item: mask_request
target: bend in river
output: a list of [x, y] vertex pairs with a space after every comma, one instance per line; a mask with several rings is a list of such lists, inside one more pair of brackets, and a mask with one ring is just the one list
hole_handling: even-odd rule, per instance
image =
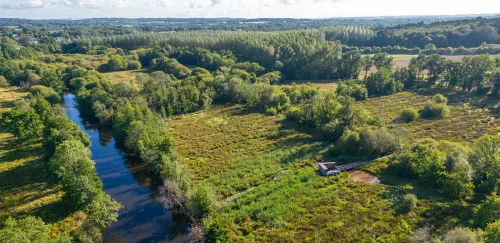
[[157, 198], [156, 190], [151, 188], [145, 166], [132, 158], [126, 156], [117, 146], [110, 132], [101, 132], [95, 127], [85, 125], [76, 106], [75, 96], [71, 94], [64, 94], [64, 104], [67, 110], [67, 118], [79, 125], [81, 129], [89, 135], [92, 143], [91, 150], [97, 173], [103, 183], [104, 191], [124, 206], [119, 212], [118, 221], [106, 229], [103, 239], [107, 242], [184, 242], [188, 241], [187, 225], [181, 216], [173, 217], [170, 212], [163, 207]]

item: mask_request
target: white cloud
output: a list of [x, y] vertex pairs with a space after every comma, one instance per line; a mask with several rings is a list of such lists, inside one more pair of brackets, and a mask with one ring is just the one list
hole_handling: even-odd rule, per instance
[[418, 5], [412, 0], [290, 0], [0, 0], [0, 17], [58, 18], [120, 17], [245, 17], [249, 18], [256, 17], [294, 17], [303, 18], [361, 16], [403, 15], [458, 14], [487, 13], [500, 13], [500, 4], [492, 4], [490, 0], [476, 0], [473, 4], [469, 1], [461, 0], [419, 0]]

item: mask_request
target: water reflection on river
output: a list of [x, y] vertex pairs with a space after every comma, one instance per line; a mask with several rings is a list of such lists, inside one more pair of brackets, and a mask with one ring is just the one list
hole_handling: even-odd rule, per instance
[[76, 106], [75, 96], [67, 93], [64, 97], [64, 103], [67, 110], [68, 118], [80, 126], [90, 136], [92, 144], [91, 149], [93, 159], [96, 163], [96, 170], [103, 183], [104, 191], [124, 206], [119, 212], [118, 221], [107, 228], [104, 234], [104, 241], [109, 242], [189, 242], [186, 219], [181, 216], [174, 216], [168, 211], [164, 209], [158, 200], [156, 190], [152, 185], [145, 166], [132, 157], [126, 155], [116, 144], [110, 132], [101, 131], [93, 126], [85, 125]]

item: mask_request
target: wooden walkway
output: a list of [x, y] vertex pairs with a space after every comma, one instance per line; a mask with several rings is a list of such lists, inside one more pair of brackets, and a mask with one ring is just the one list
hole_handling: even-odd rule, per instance
[[340, 165], [336, 167], [339, 171], [345, 171], [353, 169], [364, 165], [369, 164], [378, 160], [391, 157], [392, 155], [393, 154], [377, 158], [373, 160], [361, 162], [355, 162], [343, 165]]

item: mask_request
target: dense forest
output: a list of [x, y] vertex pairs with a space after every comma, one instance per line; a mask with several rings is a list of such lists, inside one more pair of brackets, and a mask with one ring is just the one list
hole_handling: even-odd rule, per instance
[[[30, 186], [10, 175], [19, 164], [33, 163], [47, 174], [42, 180], [49, 181], [61, 190], [56, 197], [67, 217], [55, 217], [55, 210], [14, 213], [15, 208], [29, 207], [13, 200], [0, 201], [0, 207], [14, 210], [0, 214], [0, 242], [100, 242], [106, 229], [120, 220], [120, 203], [108, 194], [92, 159], [92, 145], [85, 130], [68, 119], [61, 97], [69, 92], [75, 94], [79, 112], [100, 134], [108, 131], [125, 155], [140, 162], [167, 213], [182, 215], [189, 228], [189, 239], [196, 242], [273, 242], [290, 241], [365, 242], [500, 242], [500, 201], [498, 190], [500, 164], [498, 115], [500, 111], [500, 57], [490, 55], [500, 52], [499, 19], [459, 17], [306, 20], [278, 19], [192, 19], [188, 21], [151, 19], [27, 20], [3, 19], [0, 42], [1, 135], [0, 195], [11, 198], [12, 191], [28, 191]], [[335, 161], [339, 164], [374, 160], [359, 169], [381, 179], [381, 185], [356, 181], [350, 172], [324, 178], [317, 171], [317, 162]], [[413, 54], [406, 65], [398, 65], [396, 53]], [[35, 145], [39, 147], [30, 154], [21, 149]], [[39, 156], [34, 162], [25, 162], [31, 157]], [[444, 55], [463, 54], [453, 59]]]

